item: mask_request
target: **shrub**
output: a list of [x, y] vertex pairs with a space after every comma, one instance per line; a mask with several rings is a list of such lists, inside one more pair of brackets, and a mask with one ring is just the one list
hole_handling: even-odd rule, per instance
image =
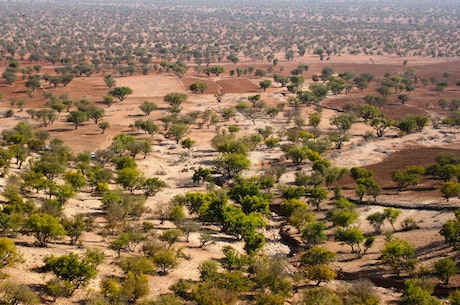
[[407, 217], [403, 219], [401, 223], [402, 229], [404, 231], [408, 231], [418, 229], [419, 227], [414, 219], [410, 217]]

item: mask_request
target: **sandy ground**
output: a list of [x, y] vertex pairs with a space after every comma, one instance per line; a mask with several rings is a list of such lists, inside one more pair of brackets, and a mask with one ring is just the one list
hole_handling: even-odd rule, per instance
[[[145, 100], [154, 101], [160, 107], [151, 117], [156, 120], [166, 113], [166, 104], [161, 100], [164, 95], [173, 91], [186, 92], [189, 83], [198, 79], [190, 72], [182, 81], [171, 75], [154, 75], [117, 78], [117, 86], [130, 86], [134, 92], [124, 103], [117, 103], [106, 110], [105, 120], [109, 121], [111, 126], [103, 135], [91, 121], [76, 130], [65, 121], [63, 112], [58, 122], [46, 128], [37, 127], [49, 131], [52, 135], [61, 139], [77, 152], [97, 150], [108, 146], [113, 136], [121, 132], [132, 132], [129, 126], [135, 119], [145, 119], [138, 107]], [[189, 156], [185, 150], [159, 133], [154, 136], [153, 152], [145, 159], [138, 155], [136, 162], [148, 177], [159, 177], [169, 185], [146, 203], [152, 212], [157, 205], [167, 203], [174, 195], [192, 191], [205, 190], [200, 186], [193, 185], [191, 179], [194, 168], [209, 163], [216, 155], [211, 152], [210, 139], [216, 134], [216, 126], [200, 129], [193, 127], [189, 135], [197, 143]], [[362, 124], [356, 124], [351, 131], [352, 139], [341, 151], [335, 151], [328, 156], [334, 165], [344, 167], [363, 166], [378, 163], [408, 146], [425, 147], [443, 147], [458, 143], [458, 129], [435, 129], [429, 126], [421, 133], [400, 137], [395, 137], [396, 131], [391, 131], [382, 139], [364, 141], [361, 137], [368, 128]], [[210, 110], [217, 112], [226, 107], [231, 107], [249, 95], [261, 93], [264, 100], [271, 105], [286, 101], [279, 88], [271, 88], [264, 94], [258, 88], [259, 79], [246, 78], [238, 80], [226, 76], [219, 79], [206, 80], [226, 93], [222, 104], [217, 103], [212, 92], [196, 95], [191, 94], [183, 106], [183, 112]], [[179, 278], [198, 278], [197, 266], [205, 259], [222, 257], [221, 248], [227, 244], [216, 231], [215, 236], [218, 242], [203, 249], [198, 248], [198, 234], [192, 234], [189, 244], [182, 241], [176, 247], [183, 247], [185, 253], [190, 255], [191, 260], [183, 260], [178, 268], [165, 277], [151, 276], [150, 281], [151, 295], [157, 295], [169, 292], [168, 287]], [[48, 249], [31, 247], [33, 238], [21, 235], [16, 241], [27, 262], [9, 271], [13, 279], [20, 282], [40, 287], [51, 276], [35, 272], [43, 263], [43, 258], [51, 253], [58, 255], [75, 251], [80, 253], [84, 250], [69, 246], [65, 240], [52, 243]], [[415, 232], [399, 232], [394, 235], [410, 240], [420, 249], [432, 245], [437, 249], [440, 239], [438, 232], [441, 224], [452, 217], [451, 211], [423, 211], [405, 208], [400, 218], [413, 217], [421, 228]], [[337, 268], [352, 272], [378, 264], [379, 250], [385, 241], [383, 236], [379, 236], [374, 247], [363, 261], [353, 259], [348, 247], [330, 240], [325, 244], [339, 253]], [[106, 89], [101, 79], [78, 78], [66, 88], [57, 88], [56, 93], [68, 92], [77, 99], [86, 98], [99, 103]], [[340, 56], [331, 58], [329, 63], [320, 63], [315, 59], [308, 74], [318, 71], [326, 64], [337, 64], [337, 67], [385, 65], [398, 68], [404, 59], [398, 58], [373, 58], [375, 64], [369, 63], [369, 58]], [[99, 267], [99, 278], [122, 273], [115, 264], [116, 254], [107, 248], [107, 238], [99, 236], [96, 231], [83, 235], [82, 241], [83, 247], [102, 247], [106, 253], [106, 261]], [[259, 127], [272, 126], [277, 130], [285, 127], [285, 119], [281, 115], [274, 119], [258, 119], [255, 125], [239, 116], [228, 122], [218, 123], [221, 130], [229, 125], [239, 125], [241, 134], [251, 134]], [[83, 193], [69, 201], [65, 208], [65, 214], [70, 216], [76, 213], [98, 213], [101, 201]], [[275, 159], [281, 158], [283, 154], [279, 149], [271, 150], [262, 147], [250, 155], [252, 167], [248, 175], [260, 173]], [[443, 199], [432, 195], [410, 192], [400, 195], [389, 192], [384, 194], [379, 200], [426, 204], [441, 203]], [[275, 229], [266, 233], [271, 240], [265, 250], [270, 254], [286, 254], [287, 248], [278, 242], [279, 238]], [[369, 214], [384, 209], [379, 206], [359, 207], [359, 224], [367, 233], [372, 231], [365, 219]], [[17, 112], [13, 119], [0, 118], [1, 129], [11, 128], [20, 120], [28, 120], [26, 113]], [[408, 60], [410, 66], [443, 64], [450, 65], [448, 60], [441, 62], [426, 58]], [[378, 289], [386, 305], [391, 303], [399, 296], [393, 290]], [[326, 132], [329, 128], [328, 120], [336, 113], [330, 110], [323, 110], [320, 128]], [[73, 304], [86, 296], [88, 292], [81, 290], [70, 300], [59, 299], [55, 304]], [[148, 211], [142, 219], [154, 223], [159, 230], [169, 227], [169, 222], [162, 226], [152, 213]], [[283, 178], [284, 183], [292, 182], [294, 171], [293, 167]], [[27, 102], [31, 106], [38, 105], [41, 99], [36, 92], [33, 99]], [[98, 291], [98, 279], [91, 283], [89, 291]], [[231, 242], [232, 246], [241, 249], [241, 243]], [[458, 205], [460, 200], [452, 199], [450, 205]], [[303, 108], [305, 116], [314, 109]], [[275, 228], [281, 220], [275, 219], [272, 224]], [[103, 219], [99, 216], [97, 223], [103, 226]], [[1, 105], [0, 110], [8, 109], [9, 105]], [[384, 231], [392, 230], [389, 226], [385, 226]], [[335, 281], [331, 286], [338, 285]], [[4, 179], [0, 184], [6, 184]]]

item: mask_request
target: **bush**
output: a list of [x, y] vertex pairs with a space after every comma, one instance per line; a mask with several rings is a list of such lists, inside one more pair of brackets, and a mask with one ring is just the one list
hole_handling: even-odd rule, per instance
[[6, 111], [5, 116], [6, 117], [12, 117], [14, 115], [14, 111], [11, 109], [10, 109]]
[[403, 219], [401, 223], [402, 229], [404, 231], [408, 231], [418, 229], [419, 227], [414, 219], [410, 217], [407, 217]]

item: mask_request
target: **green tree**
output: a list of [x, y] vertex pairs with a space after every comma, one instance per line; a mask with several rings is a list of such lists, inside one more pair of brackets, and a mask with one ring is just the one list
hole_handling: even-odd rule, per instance
[[40, 109], [36, 111], [34, 115], [34, 119], [38, 121], [41, 121], [45, 127], [46, 127], [56, 121], [58, 117], [56, 110], [48, 108], [43, 108], [45, 109]]
[[141, 187], [145, 181], [145, 176], [143, 172], [135, 168], [127, 167], [129, 168], [124, 168], [118, 171], [118, 175], [116, 179], [116, 182], [121, 185], [124, 189], [128, 190], [131, 192]]
[[315, 245], [317, 245], [321, 243], [326, 240], [327, 236], [325, 232], [326, 226], [325, 222], [319, 221], [314, 221], [307, 223], [304, 227], [302, 233], [302, 240], [304, 240], [308, 246]]
[[196, 94], [199, 93], [204, 93], [208, 88], [208, 87], [207, 83], [199, 82], [193, 82], [189, 87], [190, 90]]
[[424, 173], [425, 172], [425, 168], [421, 166], [411, 166], [409, 167], [408, 167], [403, 170], [393, 170], [391, 173], [391, 177], [393, 181], [397, 184], [398, 188], [398, 193], [400, 193], [403, 189], [408, 187], [409, 186], [414, 186], [418, 184], [420, 175]]
[[133, 90], [131, 88], [127, 87], [115, 87], [109, 91], [109, 94], [114, 97], [119, 99], [120, 102], [123, 102], [127, 96], [132, 94], [133, 92]]
[[264, 93], [268, 87], [269, 88], [271, 86], [272, 82], [271, 80], [262, 80], [264, 81], [260, 81], [259, 83], [260, 87], [264, 90]]
[[328, 193], [327, 189], [320, 187], [315, 187], [307, 191], [308, 202], [313, 204], [316, 206], [316, 210], [319, 211], [319, 207], [321, 202], [327, 198], [328, 194]]
[[250, 165], [250, 161], [244, 154], [224, 153], [220, 156], [214, 160], [214, 165], [217, 172], [225, 176], [226, 178], [231, 179], [233, 178], [246, 169], [249, 169]]
[[405, 281], [404, 285], [404, 289], [400, 299], [400, 305], [440, 305], [443, 303], [437, 298], [432, 295], [434, 288], [429, 283], [420, 279], [410, 279]]
[[367, 216], [366, 219], [370, 224], [374, 227], [375, 233], [380, 234], [382, 231], [382, 226], [386, 218], [384, 213], [380, 212], [376, 212]]
[[147, 196], [154, 196], [163, 188], [167, 186], [166, 182], [156, 177], [152, 177], [154, 178], [146, 178], [143, 182], [142, 187], [144, 188], [145, 192], [144, 194]]
[[155, 103], [147, 101], [144, 101], [139, 107], [139, 109], [143, 112], [148, 116], [149, 116], [151, 112], [157, 109], [157, 105]]
[[437, 260], [434, 264], [434, 272], [437, 277], [442, 281], [444, 285], [448, 285], [449, 283], [450, 278], [457, 273], [457, 267], [455, 261], [450, 258], [444, 258]]
[[382, 251], [381, 258], [384, 264], [392, 268], [395, 273], [399, 276], [402, 271], [406, 271], [410, 274], [412, 274], [416, 267], [415, 250], [413, 246], [407, 241], [402, 239], [396, 238], [386, 243]]
[[64, 228], [60, 223], [59, 218], [47, 214], [39, 213], [34, 213], [26, 221], [25, 225], [28, 230], [35, 235], [39, 246], [46, 247], [50, 239], [54, 239], [66, 234], [66, 230]]
[[185, 93], [173, 92], [171, 93], [169, 93], [163, 97], [163, 100], [171, 106], [171, 108], [172, 108], [176, 109], [180, 107], [181, 104], [187, 100], [187, 96]]
[[6, 71], [2, 73], [2, 77], [6, 80], [7, 84], [11, 86], [16, 80], [17, 78], [15, 72], [9, 69], [6, 70]]
[[98, 128], [101, 129], [101, 134], [104, 134], [105, 130], [109, 128], [110, 128], [110, 123], [106, 121], [102, 121], [104, 122], [100, 122], [98, 125]]
[[360, 255], [362, 250], [361, 245], [361, 244], [365, 239], [365, 237], [361, 229], [357, 227], [351, 227], [346, 229], [342, 228], [337, 229], [335, 235], [335, 239], [339, 241], [345, 242], [347, 244], [351, 246], [352, 252], [352, 253], [356, 253]]
[[454, 249], [457, 249], [457, 246], [460, 240], [460, 223], [457, 219], [455, 220], [449, 220], [445, 223], [443, 224], [441, 229], [440, 230], [440, 235], [444, 237], [445, 241], [450, 245], [454, 247]]
[[401, 213], [401, 210], [396, 209], [389, 207], [391, 208], [385, 208], [384, 211], [385, 218], [388, 220], [391, 225], [393, 229], [393, 231], [396, 231], [394, 224]]
[[377, 305], [382, 304], [379, 295], [378, 295], [374, 286], [370, 281], [364, 280], [359, 280], [355, 282], [341, 293], [339, 294], [341, 295], [345, 305], [360, 304], [373, 305]]
[[14, 266], [19, 263], [23, 262], [23, 260], [22, 256], [18, 251], [15, 244], [14, 243], [11, 239], [5, 237], [1, 237], [3, 238], [0, 238], [0, 268], [3, 268], [9, 266]]
[[176, 140], [176, 144], [179, 144], [180, 140], [189, 132], [189, 127], [187, 124], [183, 123], [174, 123], [169, 129], [167, 133], [167, 134], [171, 136]]
[[88, 119], [90, 119], [94, 121], [95, 125], [99, 125], [98, 124], [100, 121], [105, 115], [105, 110], [101, 108], [93, 106], [88, 109], [87, 114]]
[[102, 261], [104, 257], [102, 250], [87, 250], [86, 255], [80, 259], [77, 254], [73, 253], [57, 257], [52, 255], [45, 258], [45, 263], [44, 270], [54, 273], [59, 280], [62, 281], [66, 291], [66, 296], [72, 296], [73, 294], [78, 288], [87, 286], [90, 280], [97, 275], [97, 267]]
[[103, 98], [103, 103], [108, 107], [110, 107], [114, 102], [114, 97], [110, 95], [105, 95]]
[[72, 111], [68, 114], [67, 119], [68, 122], [72, 122], [76, 130], [77, 128], [78, 130], [78, 126], [81, 126], [84, 122], [88, 120], [88, 115], [86, 112], [75, 110], [76, 111]]
[[460, 183], [457, 183], [449, 181], [448, 182], [444, 182], [441, 187], [441, 192], [448, 202], [449, 202], [449, 199], [453, 197], [460, 197]]
[[37, 293], [27, 286], [18, 284], [8, 280], [1, 283], [0, 286], [0, 295], [1, 293], [0, 302], [3, 304], [14, 305], [18, 304], [30, 305], [41, 304], [40, 298]]
[[30, 88], [31, 88], [34, 93], [35, 91], [35, 90], [41, 87], [40, 77], [35, 76], [28, 79], [25, 84], [25, 87]]
[[335, 261], [336, 257], [336, 255], [334, 252], [327, 249], [321, 246], [313, 246], [313, 247], [309, 249], [301, 254], [301, 263], [305, 265], [327, 265]]
[[109, 74], [104, 76], [104, 81], [107, 86], [111, 91], [112, 87], [116, 85], [116, 81], [112, 75], [113, 74]]
[[157, 267], [160, 275], [165, 275], [169, 273], [172, 269], [176, 268], [179, 264], [179, 260], [174, 250], [170, 249], [166, 250], [162, 250], [158, 251], [153, 255], [152, 259], [154, 263]]

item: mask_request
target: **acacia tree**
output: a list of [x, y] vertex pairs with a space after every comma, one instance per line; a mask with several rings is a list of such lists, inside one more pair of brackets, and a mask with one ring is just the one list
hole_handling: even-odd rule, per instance
[[220, 173], [226, 177], [226, 178], [231, 179], [237, 175], [245, 169], [249, 169], [250, 165], [250, 161], [244, 154], [230, 153], [225, 153], [218, 157], [214, 160], [214, 164], [216, 171]]
[[88, 285], [90, 280], [97, 275], [97, 266], [103, 261], [104, 255], [102, 250], [87, 250], [85, 256], [80, 259], [77, 254], [73, 253], [57, 257], [52, 255], [45, 258], [45, 263], [44, 270], [53, 272], [57, 278], [56, 280], [52, 280], [47, 283], [47, 288], [54, 297], [61, 296], [71, 297], [77, 289]]
[[46, 247], [50, 239], [56, 238], [66, 234], [66, 230], [64, 228], [60, 223], [59, 218], [47, 214], [41, 213], [32, 214], [25, 224], [27, 229], [34, 234], [37, 240], [39, 246]]
[[262, 88], [265, 93], [266, 89], [270, 87], [272, 82], [271, 80], [264, 80], [259, 83], [259, 84], [261, 88]]
[[140, 110], [145, 113], [145, 115], [149, 116], [151, 112], [157, 109], [157, 105], [155, 103], [147, 101], [144, 101], [139, 107]]
[[163, 97], [163, 100], [170, 105], [172, 110], [180, 110], [180, 105], [187, 100], [187, 96], [185, 93], [173, 92], [171, 93], [169, 93]]
[[180, 140], [189, 132], [189, 127], [187, 124], [183, 123], [174, 123], [169, 129], [167, 133], [167, 134], [171, 136], [176, 140], [176, 144], [179, 144]]
[[315, 246], [302, 253], [301, 260], [301, 264], [308, 266], [306, 271], [307, 277], [311, 280], [316, 281], [317, 286], [319, 286], [321, 282], [325, 282], [333, 280], [337, 276], [333, 269], [329, 265], [335, 261], [335, 253], [324, 248], [320, 246]]
[[391, 267], [395, 273], [399, 276], [402, 271], [406, 271], [412, 273], [415, 269], [417, 262], [415, 258], [415, 250], [413, 246], [407, 241], [402, 239], [396, 238], [386, 243], [385, 247], [383, 248], [381, 258], [383, 263]]
[[75, 110], [76, 111], [72, 111], [68, 114], [67, 119], [68, 122], [72, 122], [76, 130], [77, 128], [78, 130], [78, 126], [81, 126], [84, 122], [88, 120], [88, 116], [86, 112]]
[[133, 91], [131, 88], [123, 86], [124, 87], [116, 87], [110, 90], [109, 93], [112, 96], [119, 99], [120, 102], [123, 102], [127, 96], [133, 93]]

